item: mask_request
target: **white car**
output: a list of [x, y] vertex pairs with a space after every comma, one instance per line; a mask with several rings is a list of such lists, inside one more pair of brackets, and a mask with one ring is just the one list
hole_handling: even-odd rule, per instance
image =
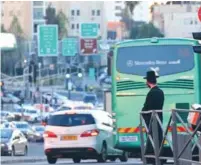
[[23, 116], [25, 121], [32, 122], [36, 122], [41, 121], [41, 117], [40, 110], [37, 109], [33, 106], [25, 105], [27, 106], [23, 106], [24, 112]]
[[21, 155], [26, 156], [28, 152], [28, 144], [27, 140], [21, 131], [16, 129], [5, 128], [1, 128], [0, 130], [1, 132], [0, 137], [1, 135], [1, 155], [13, 155], [11, 156]]
[[79, 163], [83, 159], [96, 159], [100, 162], [106, 162], [107, 158], [114, 162], [116, 158], [120, 158], [121, 161], [126, 162], [128, 159], [128, 153], [120, 150], [115, 149], [113, 145], [113, 124], [111, 116], [108, 112], [103, 111], [99, 110], [67, 110], [63, 111], [54, 112], [50, 117], [46, 126], [44, 134], [44, 150], [49, 164], [55, 164], [58, 158], [72, 158], [75, 163]]

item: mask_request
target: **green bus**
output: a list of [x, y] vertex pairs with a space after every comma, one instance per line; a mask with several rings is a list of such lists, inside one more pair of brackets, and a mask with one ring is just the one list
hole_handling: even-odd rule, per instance
[[[110, 74], [112, 78], [112, 87], [111, 91], [112, 103], [112, 113], [115, 121], [114, 132], [114, 143], [115, 147], [133, 153], [135, 157], [139, 157], [141, 155], [140, 146], [140, 128], [139, 130], [140, 119], [139, 115], [143, 106], [146, 96], [149, 90], [144, 79], [143, 78], [148, 70], [153, 70], [159, 75], [158, 82], [159, 87], [164, 91], [165, 96], [164, 111], [175, 108], [184, 109], [189, 109], [192, 103], [201, 103], [201, 57], [193, 51], [193, 46], [198, 46], [199, 44], [198, 40], [187, 39], [152, 38], [148, 39], [143, 39], [121, 42], [114, 45], [111, 49], [108, 56], [108, 74]], [[169, 113], [163, 113], [163, 124], [167, 123], [169, 118]], [[183, 118], [188, 118], [184, 114]]]

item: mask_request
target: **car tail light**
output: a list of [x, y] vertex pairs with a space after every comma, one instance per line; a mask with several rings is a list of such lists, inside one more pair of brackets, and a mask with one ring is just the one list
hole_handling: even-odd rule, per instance
[[45, 131], [43, 135], [44, 138], [57, 138], [57, 135], [54, 133], [50, 131]]
[[99, 134], [99, 130], [98, 130], [94, 129], [96, 130], [91, 130], [83, 132], [80, 136], [81, 137], [86, 137], [97, 136]]

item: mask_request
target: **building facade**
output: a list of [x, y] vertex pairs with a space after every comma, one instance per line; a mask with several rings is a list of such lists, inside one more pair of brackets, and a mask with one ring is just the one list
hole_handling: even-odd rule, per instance
[[28, 39], [32, 38], [31, 37], [31, 18], [30, 20], [31, 12], [31, 2], [29, 1], [1, 1], [1, 23], [8, 32], [9, 30], [14, 17], [15, 15], [18, 19], [18, 20], [23, 32], [23, 36]]
[[174, 4], [170, 3], [168, 4], [156, 5], [153, 7], [152, 16], [152, 23], [167, 37], [183, 37], [192, 38], [192, 32], [196, 32], [201, 30], [201, 22], [199, 22], [197, 13], [200, 6], [200, 4], [198, 3], [194, 3]]

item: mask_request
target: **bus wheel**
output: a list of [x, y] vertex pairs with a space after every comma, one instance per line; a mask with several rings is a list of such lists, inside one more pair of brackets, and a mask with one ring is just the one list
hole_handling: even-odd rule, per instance
[[127, 162], [128, 160], [128, 153], [127, 152], [123, 152], [122, 156], [119, 157], [121, 158], [119, 158], [121, 162]]

